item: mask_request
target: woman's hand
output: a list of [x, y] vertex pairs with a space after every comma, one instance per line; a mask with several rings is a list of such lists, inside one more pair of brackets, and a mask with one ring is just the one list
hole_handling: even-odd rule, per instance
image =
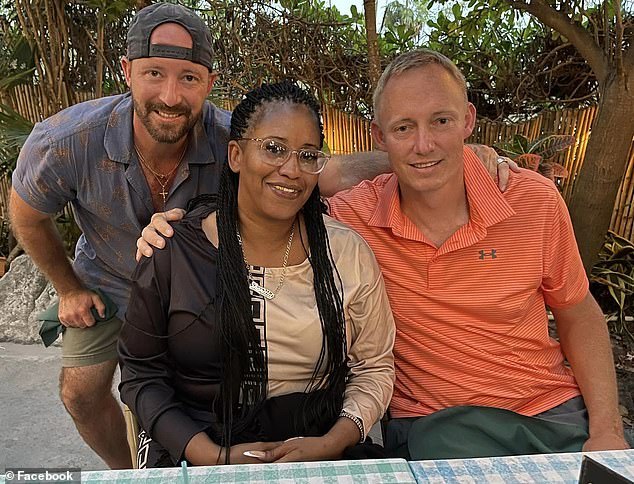
[[260, 462], [272, 463], [314, 461], [325, 460], [335, 460], [341, 458], [342, 450], [339, 445], [326, 436], [320, 437], [297, 437], [290, 439], [267, 451], [260, 451], [250, 448], [246, 455], [254, 457]]
[[[226, 449], [221, 447], [212, 441], [205, 432], [200, 432], [192, 437], [186, 447], [185, 454], [187, 461], [194, 465], [204, 465], [209, 466], [225, 464]], [[256, 442], [236, 445], [230, 447], [230, 464], [256, 464], [264, 462], [257, 458], [243, 454], [250, 450], [257, 453], [263, 453], [271, 451], [282, 444], [280, 442]]]
[[294, 462], [325, 460], [336, 460], [341, 458], [344, 451], [358, 443], [361, 436], [359, 430], [354, 422], [348, 418], [340, 417], [326, 435], [319, 437], [296, 437], [289, 439], [269, 450], [261, 451], [249, 449], [248, 456], [255, 457], [261, 461], [269, 463]]
[[[266, 462], [256, 457], [247, 455], [251, 452], [255, 452], [257, 456], [268, 452], [272, 452], [281, 445], [284, 443], [280, 442], [255, 442], [253, 443], [238, 444], [230, 447], [230, 464], [260, 464]], [[225, 464], [225, 453], [224, 448], [218, 463], [219, 464]]]

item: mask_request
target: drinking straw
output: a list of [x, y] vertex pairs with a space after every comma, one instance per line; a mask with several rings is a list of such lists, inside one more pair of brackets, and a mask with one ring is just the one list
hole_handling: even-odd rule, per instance
[[182, 471], [183, 479], [184, 484], [189, 484], [188, 473], [187, 468], [187, 464], [186, 460], [183, 460], [181, 463], [181, 467]]

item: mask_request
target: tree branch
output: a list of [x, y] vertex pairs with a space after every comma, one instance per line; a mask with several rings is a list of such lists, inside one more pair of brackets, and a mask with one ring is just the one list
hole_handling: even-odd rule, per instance
[[529, 0], [525, 1], [513, 0], [505, 0], [512, 6], [528, 13], [534, 16], [546, 25], [565, 36], [575, 47], [588, 63], [595, 74], [600, 84], [603, 84], [607, 78], [609, 71], [609, 63], [608, 59], [600, 46], [596, 44], [593, 38], [588, 31], [572, 20], [565, 14], [556, 10], [550, 6], [543, 0]]
[[634, 78], [634, 42], [629, 45], [627, 49], [624, 50], [623, 57], [623, 64], [625, 75], [630, 79]]
[[623, 43], [623, 34], [624, 30], [623, 25], [620, 7], [620, 0], [613, 0], [615, 12], [615, 27], [616, 39], [614, 48], [615, 50], [615, 62], [617, 70], [617, 75], [622, 76], [624, 71], [623, 60], [623, 51], [622, 47]]

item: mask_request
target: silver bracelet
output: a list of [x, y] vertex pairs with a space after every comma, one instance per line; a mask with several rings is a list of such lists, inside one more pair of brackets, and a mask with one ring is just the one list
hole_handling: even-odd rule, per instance
[[349, 419], [353, 421], [357, 427], [360, 433], [361, 437], [359, 441], [359, 442], [363, 442], [365, 439], [365, 435], [364, 426], [362, 420], [356, 416], [349, 413], [350, 412], [342, 411], [339, 416], [340, 417], [348, 418]]

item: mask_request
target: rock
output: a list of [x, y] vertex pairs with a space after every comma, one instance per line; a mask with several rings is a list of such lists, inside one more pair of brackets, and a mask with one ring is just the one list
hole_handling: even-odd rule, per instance
[[[46, 286], [38, 298], [35, 300], [33, 310], [29, 315], [26, 327], [30, 331], [28, 335], [25, 335], [25, 339], [28, 338], [28, 342], [38, 343], [38, 344], [42, 343], [41, 338], [38, 331], [41, 324], [37, 318], [40, 313], [45, 310], [53, 304], [57, 298], [57, 294], [51, 283], [47, 282]], [[52, 344], [56, 346], [61, 346], [61, 336]]]
[[54, 296], [54, 290], [48, 285], [47, 280], [27, 255], [21, 255], [12, 262], [10, 269], [0, 280], [0, 341], [10, 341], [24, 344], [41, 342], [38, 332], [39, 326], [35, 319], [36, 315], [48, 306]]

